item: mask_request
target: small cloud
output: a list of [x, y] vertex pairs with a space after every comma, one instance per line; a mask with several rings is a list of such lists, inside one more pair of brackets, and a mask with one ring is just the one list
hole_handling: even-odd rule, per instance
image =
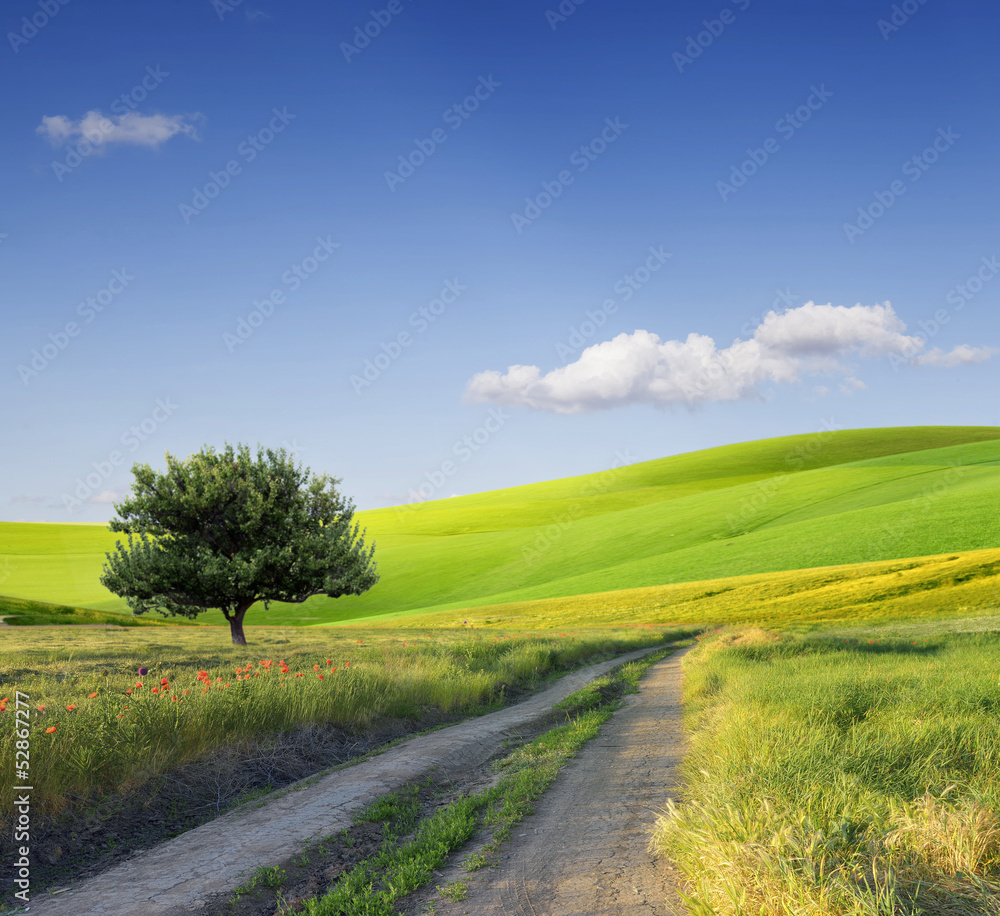
[[826, 386], [816, 386], [813, 391], [820, 397], [824, 397], [830, 394], [831, 389]]
[[941, 368], [949, 368], [980, 363], [990, 359], [998, 351], [994, 348], [988, 347], [975, 347], [965, 344], [961, 344], [946, 352], [936, 347], [912, 360], [913, 365]]
[[107, 116], [96, 110], [91, 110], [79, 121], [73, 121], [62, 115], [44, 116], [35, 131], [56, 147], [77, 141], [87, 141], [101, 151], [113, 144], [127, 144], [157, 149], [173, 137], [180, 134], [198, 140], [196, 125], [201, 115], [144, 115], [134, 111], [121, 115]]
[[[888, 302], [869, 306], [859, 304], [849, 307], [809, 302], [799, 307], [769, 312], [748, 340], [736, 339], [729, 347], [721, 347], [709, 336], [692, 332], [685, 340], [664, 340], [649, 330], [637, 330], [585, 348], [576, 361], [544, 374], [537, 365], [510, 365], [505, 374], [492, 369], [475, 374], [467, 383], [465, 401], [517, 406], [563, 414], [573, 414], [636, 404], [650, 404], [663, 407], [748, 399], [761, 400], [766, 385], [797, 384], [807, 375], [842, 375], [841, 391], [848, 395], [865, 387], [840, 360], [884, 357], [917, 365], [955, 366], [981, 361], [992, 355], [992, 349], [961, 346], [946, 354], [934, 349], [922, 355], [925, 338], [905, 334], [906, 326]], [[819, 394], [830, 393], [825, 387], [816, 389]]]
[[11, 505], [28, 504], [43, 504], [51, 498], [46, 496], [28, 495], [21, 494], [10, 497], [9, 501]]
[[121, 499], [121, 496], [113, 490], [107, 489], [88, 498], [86, 502], [96, 504], [111, 504]]

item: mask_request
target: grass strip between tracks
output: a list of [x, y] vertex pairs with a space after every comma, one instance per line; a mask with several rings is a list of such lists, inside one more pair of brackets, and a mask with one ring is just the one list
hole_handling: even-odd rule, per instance
[[296, 911], [312, 916], [393, 916], [398, 900], [429, 882], [444, 861], [483, 828], [492, 828], [491, 840], [483, 850], [465, 861], [470, 871], [489, 863], [514, 826], [533, 810], [532, 802], [544, 793], [565, 763], [593, 736], [620, 705], [622, 695], [637, 692], [639, 679], [651, 665], [670, 654], [675, 649], [667, 647], [613, 670], [556, 705], [571, 721], [541, 735], [493, 765], [500, 778], [494, 785], [480, 792], [463, 795], [420, 821], [408, 792], [390, 793], [364, 810], [362, 818], [385, 822], [386, 839], [377, 853], [346, 871], [325, 895], [308, 900]]

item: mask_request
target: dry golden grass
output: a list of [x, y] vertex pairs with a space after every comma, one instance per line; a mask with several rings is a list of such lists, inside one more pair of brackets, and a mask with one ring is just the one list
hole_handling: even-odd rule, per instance
[[637, 625], [642, 624], [751, 624], [778, 627], [937, 619], [990, 613], [1000, 607], [1000, 548], [907, 559], [744, 576], [470, 608], [394, 618], [392, 624], [405, 627], [482, 626], [546, 628]]
[[995, 873], [1000, 865], [1000, 819], [995, 811], [972, 802], [949, 805], [944, 798], [936, 798], [929, 793], [920, 800], [904, 807], [894, 818], [895, 826], [883, 839], [886, 849], [897, 858], [910, 859], [924, 868], [952, 878], [974, 876], [981, 878]]
[[689, 907], [693, 916], [891, 916], [1000, 914], [1000, 682], [1000, 633], [954, 634], [920, 638], [801, 636], [751, 627], [714, 634], [685, 660], [685, 691], [692, 749], [686, 759], [683, 803], [669, 805], [656, 826], [654, 847], [674, 858], [689, 881]]

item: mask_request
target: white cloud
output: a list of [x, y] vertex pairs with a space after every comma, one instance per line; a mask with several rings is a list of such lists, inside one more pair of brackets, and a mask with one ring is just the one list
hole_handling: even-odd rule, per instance
[[45, 496], [20, 494], [10, 497], [9, 502], [11, 505], [43, 503], [50, 498]]
[[852, 395], [857, 391], [864, 390], [868, 387], [864, 382], [852, 376], [848, 376], [840, 385], [840, 392], [846, 395]]
[[925, 344], [922, 337], [905, 335], [906, 327], [889, 303], [846, 307], [808, 303], [800, 307], [767, 314], [750, 339], [736, 341], [721, 350], [712, 338], [692, 332], [685, 340], [661, 340], [656, 334], [641, 329], [586, 348], [575, 362], [543, 375], [538, 366], [512, 365], [505, 374], [494, 370], [477, 373], [468, 383], [464, 399], [477, 403], [488, 402], [567, 414], [580, 413], [637, 403], [672, 406], [761, 397], [758, 386], [764, 383], [796, 383], [806, 374], [843, 374], [842, 391], [849, 394], [867, 387], [840, 364], [841, 357], [866, 358], [885, 356], [918, 365], [956, 365], [988, 358], [992, 351], [964, 346], [937, 357], [935, 350], [919, 356]]
[[86, 502], [96, 504], [111, 504], [121, 499], [121, 497], [115, 490], [107, 489], [90, 497]]
[[200, 116], [154, 114], [146, 116], [134, 111], [121, 115], [107, 116], [98, 111], [89, 111], [80, 121], [73, 121], [63, 115], [45, 116], [35, 131], [57, 147], [73, 142], [87, 141], [97, 149], [104, 149], [113, 144], [119, 143], [158, 148], [178, 134], [197, 139], [196, 123]]
[[860, 356], [875, 356], [904, 352], [908, 348], [920, 346], [920, 337], [907, 337], [904, 333], [906, 326], [895, 313], [890, 303], [871, 306], [856, 305], [852, 307], [824, 305], [808, 302], [803, 306], [780, 313], [773, 311], [769, 312], [754, 333], [754, 338], [765, 348], [784, 355], [803, 357], [828, 356], [855, 351]]
[[965, 344], [961, 344], [946, 352], [937, 347], [911, 360], [915, 365], [942, 368], [950, 368], [958, 366], [975, 364], [988, 360], [998, 350], [990, 347], [975, 347]]

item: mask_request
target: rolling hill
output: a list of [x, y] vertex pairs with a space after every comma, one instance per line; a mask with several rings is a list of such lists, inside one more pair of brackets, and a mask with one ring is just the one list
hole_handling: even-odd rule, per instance
[[[426, 503], [358, 513], [376, 544], [381, 583], [364, 596], [338, 599], [315, 598], [303, 605], [252, 609], [249, 621], [306, 624], [556, 598], [752, 574], [915, 557], [1000, 547], [1000, 427], [920, 427], [837, 431], [756, 441], [684, 454], [588, 475]], [[101, 526], [0, 523], [0, 593], [118, 612], [125, 605], [96, 582], [104, 555], [116, 538]]]

